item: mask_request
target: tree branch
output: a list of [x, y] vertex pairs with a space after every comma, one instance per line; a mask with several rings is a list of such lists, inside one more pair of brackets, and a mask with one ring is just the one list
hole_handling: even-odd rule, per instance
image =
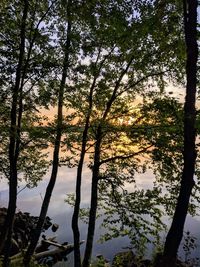
[[109, 162], [114, 161], [120, 159], [118, 160], [123, 160], [131, 158], [140, 154], [147, 151], [147, 150], [153, 146], [154, 145], [150, 145], [150, 146], [144, 148], [138, 151], [128, 155], [124, 156], [125, 155], [120, 155], [109, 158], [106, 159], [101, 161], [99, 164], [101, 167], [101, 165]]
[[125, 90], [123, 90], [116, 95], [116, 97], [117, 97], [128, 91], [130, 89], [136, 86], [143, 81], [144, 81], [149, 78], [151, 77], [158, 76], [162, 75], [168, 71], [162, 71], [157, 73], [152, 73], [145, 76], [141, 78], [135, 82], [132, 83], [128, 85], [123, 89]]

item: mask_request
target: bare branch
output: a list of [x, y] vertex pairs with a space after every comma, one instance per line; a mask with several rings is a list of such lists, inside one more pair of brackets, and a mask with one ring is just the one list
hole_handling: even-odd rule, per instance
[[151, 77], [158, 76], [162, 75], [168, 71], [162, 71], [157, 73], [152, 73], [145, 76], [141, 78], [135, 82], [132, 83], [127, 85], [124, 89], [125, 90], [123, 90], [116, 95], [116, 97], [117, 97], [128, 91], [129, 89], [133, 88], [142, 82]]
[[18, 191], [17, 194], [18, 195], [24, 190], [27, 188], [27, 185], [26, 185]]
[[121, 84], [121, 82], [124, 76], [127, 72], [132, 62], [133, 62], [134, 56], [132, 56], [129, 61], [125, 69], [123, 69], [118, 80], [116, 82], [112, 95], [110, 99], [107, 103], [107, 106], [105, 111], [103, 115], [103, 120], [105, 120], [107, 116], [107, 115], [109, 112], [112, 105], [116, 98], [117, 94], [117, 92]]

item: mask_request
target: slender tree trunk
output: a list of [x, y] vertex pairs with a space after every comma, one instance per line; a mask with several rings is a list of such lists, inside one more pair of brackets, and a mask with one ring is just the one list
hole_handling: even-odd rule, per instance
[[49, 183], [47, 187], [44, 199], [42, 205], [39, 218], [37, 224], [36, 228], [33, 235], [32, 236], [31, 242], [25, 255], [24, 260], [24, 264], [25, 266], [29, 266], [30, 260], [33, 254], [39, 239], [42, 229], [45, 220], [49, 205], [51, 197], [55, 184], [57, 176], [59, 161], [59, 155], [61, 138], [62, 134], [63, 114], [63, 99], [66, 80], [68, 67], [69, 65], [69, 55], [70, 43], [71, 27], [71, 23], [69, 19], [70, 15], [69, 6], [70, 8], [70, 3], [71, 1], [68, 2], [67, 11], [68, 22], [67, 33], [67, 37], [65, 49], [65, 56], [63, 65], [63, 69], [61, 82], [59, 91], [58, 102], [57, 128], [56, 133], [55, 143], [54, 144], [53, 163], [51, 175]]
[[[89, 217], [89, 221], [87, 237], [85, 252], [82, 267], [89, 267], [91, 259], [92, 251], [94, 236], [96, 220], [96, 216], [98, 204], [98, 181], [99, 177], [100, 159], [101, 148], [102, 138], [102, 131], [101, 124], [100, 124], [97, 130], [96, 138], [96, 142], [94, 156], [94, 163], [92, 173], [92, 180], [91, 197], [90, 210]], [[116, 82], [113, 92], [110, 98], [107, 103], [104, 113], [102, 117], [102, 122], [105, 121], [110, 111], [112, 105], [116, 98], [117, 92], [120, 86], [122, 80], [124, 76], [127, 72], [134, 58], [132, 55], [125, 69], [120, 73], [119, 78]]]
[[[93, 94], [96, 83], [96, 80], [98, 76], [98, 74], [96, 75], [94, 77], [93, 82], [90, 89], [89, 98], [89, 104], [88, 113], [86, 119], [85, 126], [82, 137], [82, 144], [80, 158], [77, 171], [76, 188], [76, 197], [75, 201], [74, 212], [72, 218], [72, 227], [74, 238], [74, 266], [76, 267], [80, 267], [81, 265], [80, 244], [80, 235], [78, 223], [79, 213], [80, 209], [81, 195], [81, 191], [82, 173], [83, 165], [86, 151], [87, 139], [88, 132], [93, 103]], [[97, 57], [96, 64], [97, 65], [100, 54], [100, 51]], [[100, 69], [99, 69], [98, 73], [99, 73]]]
[[100, 157], [100, 150], [102, 138], [101, 127], [100, 125], [98, 128], [96, 141], [97, 140], [95, 148], [94, 161], [92, 179], [91, 198], [90, 211], [89, 216], [89, 220], [87, 238], [85, 252], [82, 267], [89, 267], [92, 253], [92, 251], [94, 236], [95, 229], [96, 217], [98, 201], [98, 185]]
[[74, 266], [76, 267], [80, 267], [81, 265], [80, 246], [80, 234], [78, 224], [78, 220], [80, 207], [81, 195], [81, 187], [82, 173], [83, 165], [85, 154], [87, 138], [87, 134], [89, 125], [89, 116], [86, 120], [86, 123], [85, 128], [83, 134], [82, 143], [82, 147], [79, 164], [78, 165], [77, 175], [76, 186], [76, 198], [75, 202], [74, 211], [72, 219], [72, 226], [74, 238]]
[[[21, 122], [23, 110], [22, 96], [22, 92], [23, 88], [22, 85], [19, 89], [19, 102], [18, 106], [19, 110], [18, 112], [16, 137], [15, 154], [15, 162], [16, 160], [15, 171], [16, 177], [12, 192], [13, 196], [13, 204], [14, 202], [15, 200], [15, 206], [13, 205], [13, 216], [15, 216], [16, 205], [17, 197], [17, 182], [18, 178], [17, 171], [17, 160], [19, 156], [20, 151], [21, 133]], [[8, 231], [7, 239], [5, 243], [4, 262], [4, 267], [9, 266], [9, 258], [11, 246], [12, 230], [13, 229], [14, 217], [13, 219], [12, 226]], [[15, 211], [14, 208], [14, 206], [15, 207]]]
[[9, 257], [11, 242], [12, 232], [15, 213], [16, 208], [17, 194], [17, 166], [18, 156], [19, 152], [17, 144], [20, 142], [17, 130], [17, 105], [19, 94], [20, 85], [21, 77], [21, 72], [23, 67], [23, 63], [25, 51], [25, 40], [26, 24], [28, 9], [28, 1], [24, 0], [24, 8], [23, 12], [21, 28], [20, 37], [20, 46], [19, 59], [17, 67], [16, 74], [15, 85], [13, 89], [12, 103], [11, 112], [10, 118], [11, 118], [10, 132], [9, 153], [10, 174], [9, 183], [9, 200], [7, 214], [4, 225], [1, 230], [0, 243], [0, 250], [1, 252], [5, 245], [5, 249], [4, 266], [9, 266], [9, 260], [8, 262]]
[[74, 266], [76, 267], [80, 267], [81, 265], [80, 245], [80, 235], [78, 223], [79, 213], [80, 209], [81, 195], [81, 190], [82, 172], [85, 154], [86, 150], [87, 136], [89, 125], [90, 114], [87, 115], [85, 127], [82, 138], [82, 146], [79, 164], [78, 165], [77, 175], [76, 184], [76, 198], [75, 202], [74, 211], [72, 218], [72, 226], [74, 238]]
[[197, 59], [198, 55], [197, 40], [197, 4], [198, 6], [197, 0], [184, 0], [184, 12], [185, 32], [186, 48], [187, 52], [186, 73], [187, 77], [186, 96], [184, 108], [184, 166], [183, 171], [180, 191], [177, 203], [176, 208], [171, 227], [168, 233], [165, 244], [163, 257], [162, 261], [159, 266], [166, 267], [171, 267], [175, 266], [176, 259], [178, 250], [183, 234], [184, 225], [188, 210], [189, 202], [194, 182], [193, 178], [195, 169], [196, 154], [195, 145], [195, 128], [196, 112], [195, 108], [196, 94], [196, 87], [197, 79], [196, 75], [197, 71]]

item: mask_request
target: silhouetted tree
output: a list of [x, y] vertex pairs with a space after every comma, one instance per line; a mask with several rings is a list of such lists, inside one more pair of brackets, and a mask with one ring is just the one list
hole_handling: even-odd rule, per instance
[[166, 238], [164, 249], [163, 257], [158, 264], [158, 266], [167, 267], [171, 267], [175, 266], [178, 249], [183, 236], [184, 225], [188, 210], [189, 202], [192, 190], [195, 184], [194, 178], [196, 155], [195, 141], [196, 135], [195, 125], [196, 117], [196, 111], [195, 107], [196, 99], [197, 75], [197, 61], [198, 57], [197, 34], [197, 12], [198, 0], [183, 0], [184, 20], [185, 39], [186, 47], [186, 53], [187, 57], [186, 62], [186, 74], [187, 80], [186, 89], [186, 93], [184, 109], [184, 149], [183, 151], [184, 163], [180, 190], [175, 211], [170, 229]]

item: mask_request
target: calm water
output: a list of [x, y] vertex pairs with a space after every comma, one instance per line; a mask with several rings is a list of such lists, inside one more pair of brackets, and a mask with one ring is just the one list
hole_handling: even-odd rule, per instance
[[[72, 208], [66, 203], [65, 204], [66, 194], [74, 192], [75, 186], [76, 169], [70, 169], [66, 167], [61, 167], [59, 171], [56, 185], [52, 197], [48, 213], [48, 217], [52, 218], [52, 222], [59, 224], [59, 228], [56, 233], [58, 242], [73, 242], [73, 238], [72, 234], [71, 225]], [[37, 188], [23, 190], [18, 196], [18, 202], [17, 206], [18, 210], [30, 212], [33, 215], [38, 216], [49, 177], [47, 174], [41, 183], [40, 182]], [[104, 230], [100, 227], [100, 223], [97, 222], [93, 253], [93, 257], [98, 254], [103, 254], [107, 259], [111, 260], [116, 253], [120, 251], [125, 247], [129, 246], [129, 242], [128, 238], [120, 238], [101, 244], [97, 242], [101, 234]], [[84, 172], [82, 190], [82, 205], [87, 206], [90, 200], [90, 182], [91, 180], [90, 171], [85, 167]], [[192, 218], [188, 216], [185, 229], [191, 231], [197, 238], [200, 237], [200, 218], [198, 217]], [[147, 173], [137, 177], [137, 183], [140, 188], [146, 188], [150, 186], [152, 182], [152, 173]], [[0, 202], [0, 206], [7, 206], [8, 186], [4, 181], [1, 181]], [[86, 240], [87, 226], [81, 222], [80, 223], [81, 240]], [[54, 236], [55, 234], [49, 231], [47, 236]], [[84, 248], [84, 245], [82, 245], [82, 252]]]

